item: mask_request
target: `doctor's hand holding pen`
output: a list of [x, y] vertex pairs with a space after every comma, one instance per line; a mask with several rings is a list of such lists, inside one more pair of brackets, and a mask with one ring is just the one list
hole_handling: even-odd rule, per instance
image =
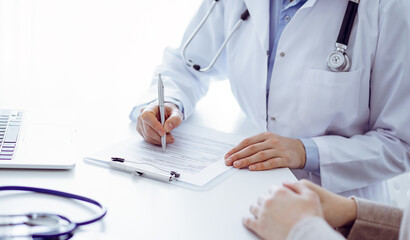
[[181, 124], [183, 120], [183, 114], [175, 104], [167, 102], [164, 104], [165, 116], [165, 121], [164, 126], [161, 124], [159, 107], [156, 102], [152, 103], [146, 107], [141, 109], [141, 113], [137, 120], [137, 130], [142, 137], [148, 142], [157, 145], [161, 145], [161, 136], [166, 135], [166, 143], [174, 143], [174, 138], [170, 132]]
[[241, 142], [235, 147], [228, 152], [225, 156], [225, 164], [228, 166], [233, 166], [236, 168], [247, 168], [252, 171], [264, 170], [277, 168], [288, 167], [294, 169], [299, 169], [304, 168], [306, 161], [306, 154], [304, 146], [301, 140], [284, 137], [269, 132], [265, 132], [246, 139]]

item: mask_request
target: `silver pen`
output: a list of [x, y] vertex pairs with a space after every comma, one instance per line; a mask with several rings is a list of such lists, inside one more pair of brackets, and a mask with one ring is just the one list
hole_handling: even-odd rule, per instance
[[[164, 87], [163, 82], [161, 77], [161, 73], [159, 73], [158, 76], [158, 97], [159, 105], [160, 117], [162, 126], [164, 126], [165, 121], [164, 102]], [[161, 143], [163, 151], [165, 151], [166, 147], [166, 134], [163, 136], [161, 136]]]
[[176, 181], [179, 177], [181, 175], [173, 171], [167, 172], [163, 170], [163, 172], [157, 171], [149, 171], [145, 169], [141, 168], [138, 167], [137, 164], [133, 164], [132, 162], [129, 162], [124, 159], [120, 158], [111, 158], [115, 160], [113, 160], [109, 162], [109, 166], [114, 169], [133, 174], [133, 175], [140, 176], [160, 181], [165, 182], [167, 182]]

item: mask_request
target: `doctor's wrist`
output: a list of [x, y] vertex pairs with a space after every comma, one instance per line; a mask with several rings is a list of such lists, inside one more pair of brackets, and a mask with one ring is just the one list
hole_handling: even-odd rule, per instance
[[306, 163], [306, 150], [304, 145], [302, 141], [298, 139], [296, 139], [297, 152], [298, 158], [300, 162], [298, 169], [303, 169], [305, 167]]

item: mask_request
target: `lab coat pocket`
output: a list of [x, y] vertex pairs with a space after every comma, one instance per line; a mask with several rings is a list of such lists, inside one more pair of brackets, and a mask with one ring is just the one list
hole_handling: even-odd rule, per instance
[[338, 129], [345, 128], [352, 124], [358, 116], [361, 75], [362, 70], [358, 70], [351, 72], [334, 72], [312, 69], [308, 69], [305, 73], [299, 89], [298, 112], [298, 118], [305, 128], [309, 129], [312, 135], [316, 136], [326, 133], [328, 129]]

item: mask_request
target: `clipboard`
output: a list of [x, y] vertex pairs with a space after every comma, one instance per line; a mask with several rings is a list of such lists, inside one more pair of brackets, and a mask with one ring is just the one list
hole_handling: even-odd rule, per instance
[[165, 152], [158, 146], [150, 144], [145, 141], [138, 135], [115, 144], [83, 159], [89, 161], [101, 163], [108, 166], [113, 169], [129, 173], [137, 177], [144, 177], [159, 181], [177, 185], [194, 190], [205, 190], [210, 189], [236, 172], [235, 168], [226, 166], [224, 160], [224, 155], [232, 148], [244, 138], [235, 134], [225, 133], [211, 129], [189, 125], [185, 125], [179, 127], [173, 131], [175, 142], [168, 145]]

